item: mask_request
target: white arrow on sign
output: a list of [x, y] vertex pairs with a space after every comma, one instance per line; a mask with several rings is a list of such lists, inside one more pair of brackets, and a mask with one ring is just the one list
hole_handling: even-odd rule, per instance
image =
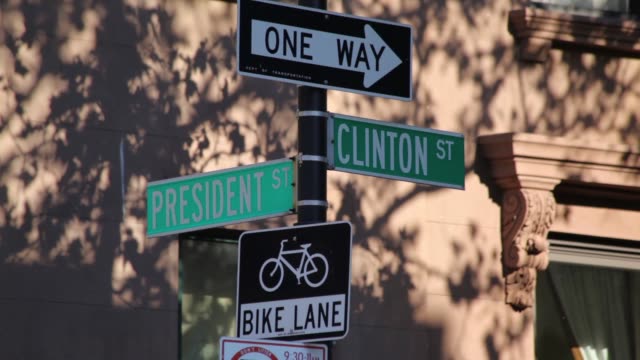
[[360, 72], [364, 73], [363, 87], [368, 88], [402, 63], [401, 59], [396, 55], [370, 25], [364, 25], [365, 38], [361, 38], [269, 22], [258, 20], [251, 20], [252, 31], [251, 48], [251, 54], [336, 68]]

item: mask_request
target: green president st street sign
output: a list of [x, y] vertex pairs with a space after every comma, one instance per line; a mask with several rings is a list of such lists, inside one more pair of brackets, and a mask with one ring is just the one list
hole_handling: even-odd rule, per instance
[[462, 134], [389, 123], [336, 114], [332, 114], [328, 123], [328, 159], [330, 168], [341, 171], [392, 179], [459, 189], [464, 189], [465, 166], [464, 159], [464, 138]]
[[147, 186], [147, 236], [156, 236], [174, 234], [293, 213], [295, 209], [294, 168], [294, 162], [290, 159], [281, 159], [252, 165], [152, 182]]

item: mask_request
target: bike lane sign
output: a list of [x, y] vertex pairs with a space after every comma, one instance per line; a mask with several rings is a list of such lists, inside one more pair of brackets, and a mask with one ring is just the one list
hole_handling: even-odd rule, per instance
[[237, 336], [243, 338], [306, 341], [337, 340], [345, 337], [348, 329], [351, 271], [351, 253], [352, 231], [350, 222], [341, 221], [246, 232], [241, 235], [238, 249]]

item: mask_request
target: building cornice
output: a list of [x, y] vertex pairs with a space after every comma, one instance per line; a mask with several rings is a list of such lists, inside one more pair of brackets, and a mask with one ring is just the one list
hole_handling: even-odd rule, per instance
[[549, 49], [554, 46], [570, 45], [607, 52], [620, 53], [624, 56], [640, 57], [640, 23], [636, 20], [619, 16], [593, 16], [548, 9], [526, 7], [521, 9], [513, 10], [509, 13], [509, 30], [518, 42], [520, 55], [524, 60], [539, 61], [546, 61]]

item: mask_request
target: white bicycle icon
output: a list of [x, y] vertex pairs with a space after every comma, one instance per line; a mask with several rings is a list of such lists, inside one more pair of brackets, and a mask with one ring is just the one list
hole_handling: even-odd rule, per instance
[[[323, 255], [318, 253], [314, 254], [310, 254], [308, 249], [312, 244], [304, 244], [300, 245], [301, 249], [291, 250], [284, 250], [284, 244], [289, 241], [285, 239], [281, 241], [280, 251], [277, 258], [270, 258], [265, 261], [260, 268], [259, 279], [261, 285], [264, 290], [268, 292], [272, 292], [278, 289], [282, 283], [284, 276], [284, 265], [296, 276], [299, 286], [300, 280], [303, 276], [307, 285], [315, 288], [323, 284], [327, 277], [329, 268], [327, 258]], [[283, 256], [293, 254], [303, 254], [297, 267], [295, 267]]]

